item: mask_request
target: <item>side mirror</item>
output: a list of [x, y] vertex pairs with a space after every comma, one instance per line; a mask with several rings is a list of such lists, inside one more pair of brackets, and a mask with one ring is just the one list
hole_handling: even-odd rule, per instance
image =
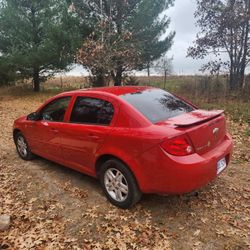
[[27, 116], [27, 120], [34, 121], [40, 120], [39, 119], [39, 113], [35, 112], [32, 113]]

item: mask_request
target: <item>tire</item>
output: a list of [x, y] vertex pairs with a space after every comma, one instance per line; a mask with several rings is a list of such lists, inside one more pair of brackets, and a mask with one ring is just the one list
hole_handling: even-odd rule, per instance
[[116, 206], [120, 208], [126, 209], [131, 207], [139, 201], [142, 195], [139, 189], [135, 178], [131, 172], [126, 165], [125, 165], [120, 161], [116, 159], [110, 159], [102, 164], [99, 175], [101, 185], [106, 196], [111, 203]]
[[29, 147], [28, 143], [24, 136], [21, 132], [19, 132], [15, 135], [14, 140], [16, 147], [17, 152], [20, 157], [24, 160], [28, 161], [34, 159], [34, 155], [31, 151]]

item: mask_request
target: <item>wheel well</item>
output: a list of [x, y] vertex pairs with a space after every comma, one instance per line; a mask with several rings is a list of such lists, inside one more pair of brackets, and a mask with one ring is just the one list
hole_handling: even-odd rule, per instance
[[106, 154], [108, 155], [103, 155], [98, 158], [95, 165], [96, 173], [97, 177], [99, 177], [100, 167], [101, 169], [102, 164], [112, 158], [117, 158], [112, 155]]
[[126, 166], [128, 167], [128, 168], [131, 172], [131, 173], [134, 177], [138, 188], [140, 189], [140, 187], [137, 179], [133, 172], [126, 162], [125, 162], [119, 158], [113, 155], [107, 154], [105, 155], [103, 155], [98, 158], [95, 165], [96, 173], [96, 177], [99, 178], [100, 170], [103, 163], [111, 159], [115, 159], [121, 162]]
[[16, 135], [18, 132], [22, 132], [18, 129], [14, 129], [13, 134], [13, 138], [14, 140]]
[[96, 174], [98, 178], [99, 174], [102, 164], [107, 161], [111, 159], [115, 159], [121, 162], [125, 165], [128, 166], [124, 161], [115, 156], [108, 154], [104, 155], [103, 155], [98, 158], [95, 165], [96, 173]]

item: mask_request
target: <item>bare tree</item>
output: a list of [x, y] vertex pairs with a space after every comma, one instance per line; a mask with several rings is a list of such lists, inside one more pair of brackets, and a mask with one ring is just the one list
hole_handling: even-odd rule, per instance
[[164, 75], [164, 89], [166, 88], [167, 76], [171, 74], [173, 71], [173, 67], [172, 63], [173, 61], [173, 57], [169, 58], [166, 54], [162, 57], [155, 63], [154, 68], [154, 69], [162, 75]]
[[[229, 83], [231, 89], [242, 88], [244, 84], [245, 69], [250, 61], [250, 39], [249, 35], [250, 15], [250, 0], [197, 0], [197, 10], [194, 15], [197, 19], [197, 24], [200, 28], [200, 32], [197, 34], [197, 38], [193, 46], [188, 49], [188, 56], [202, 59], [211, 54], [214, 54], [216, 58], [221, 58], [210, 62], [203, 66], [202, 70], [209, 70], [213, 73], [224, 67], [229, 71], [230, 77]], [[223, 61], [221, 56], [225, 53], [228, 55], [228, 60]]]

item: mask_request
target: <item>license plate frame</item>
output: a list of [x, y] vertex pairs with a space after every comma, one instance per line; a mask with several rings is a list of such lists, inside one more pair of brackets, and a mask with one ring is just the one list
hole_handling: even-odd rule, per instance
[[217, 162], [217, 175], [219, 175], [227, 166], [226, 158], [225, 157], [221, 159]]

